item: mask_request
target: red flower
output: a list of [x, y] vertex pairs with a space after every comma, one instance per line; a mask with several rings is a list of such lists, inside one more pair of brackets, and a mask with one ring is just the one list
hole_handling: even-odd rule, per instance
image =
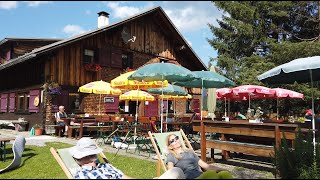
[[85, 64], [84, 66], [85, 70], [90, 71], [96, 71], [94, 72], [99, 71], [103, 68], [98, 64], [95, 64], [91, 63], [93, 64]]

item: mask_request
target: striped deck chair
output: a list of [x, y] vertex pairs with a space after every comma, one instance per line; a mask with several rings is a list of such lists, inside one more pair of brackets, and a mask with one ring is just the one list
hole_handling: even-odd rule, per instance
[[166, 137], [171, 134], [176, 134], [174, 135], [179, 136], [179, 139], [183, 139], [184, 140], [182, 144], [182, 146], [188, 147], [190, 150], [194, 151], [192, 147], [183, 130], [181, 129], [178, 131], [169, 132], [161, 133], [152, 133], [150, 130], [148, 133], [149, 137], [157, 155], [158, 160], [157, 171], [157, 176], [159, 177], [161, 173], [161, 166], [163, 169], [165, 173], [167, 170], [166, 164], [165, 163], [168, 152], [166, 144]]
[[[51, 146], [50, 151], [62, 169], [66, 175], [69, 179], [74, 179], [75, 173], [81, 168], [74, 159], [69, 152], [69, 149], [71, 148], [57, 149], [57, 150]], [[103, 153], [102, 151], [99, 155], [100, 155], [105, 162], [109, 162]]]

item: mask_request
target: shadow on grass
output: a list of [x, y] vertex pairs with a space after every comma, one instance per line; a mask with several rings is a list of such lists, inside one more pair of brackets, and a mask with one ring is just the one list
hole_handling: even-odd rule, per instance
[[23, 154], [22, 158], [23, 157], [26, 157], [21, 164], [20, 167], [23, 167], [25, 164], [25, 162], [34, 156], [38, 154], [33, 153], [29, 153], [27, 154]]
[[[239, 154], [230, 153], [231, 158], [227, 160], [220, 158], [222, 159], [215, 159], [215, 162], [234, 166], [241, 167], [254, 170], [262, 171], [266, 171], [274, 173], [275, 169], [273, 165], [272, 160], [271, 158], [254, 156], [250, 155], [242, 154], [239, 155]], [[221, 153], [216, 153], [214, 154], [220, 156], [222, 157]]]

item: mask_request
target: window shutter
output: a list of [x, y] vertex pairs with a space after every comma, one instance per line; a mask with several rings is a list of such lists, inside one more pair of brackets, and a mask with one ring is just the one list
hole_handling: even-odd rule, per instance
[[111, 59], [111, 67], [120, 68], [122, 68], [122, 51], [120, 49], [112, 48]]
[[[118, 110], [119, 106], [119, 97], [117, 96], [113, 96], [114, 98], [114, 102], [112, 103], [106, 102], [105, 105], [105, 112], [110, 113], [110, 112], [114, 113], [118, 112], [119, 108]], [[110, 97], [112, 96], [107, 96]]]
[[158, 99], [154, 100], [156, 101], [149, 101], [149, 104], [147, 105], [145, 105], [145, 116], [158, 116]]
[[[40, 90], [30, 90], [29, 95], [30, 95], [29, 102], [29, 112], [34, 112], [38, 113], [40, 108]], [[38, 100], [37, 105], [35, 101], [35, 100], [37, 96], [38, 98]]]
[[191, 102], [191, 109], [195, 112], [200, 112], [200, 100], [198, 99], [193, 99]]
[[16, 107], [15, 106], [15, 96], [16, 98], [15, 93], [10, 93], [9, 96], [9, 112], [15, 112]]
[[99, 52], [99, 61], [101, 62], [99, 62], [101, 66], [110, 66], [110, 48], [108, 47], [103, 47], [105, 48], [101, 48]]
[[0, 106], [1, 104], [1, 108], [0, 111], [3, 112], [8, 112], [8, 94], [1, 94], [1, 99], [0, 99], [1, 101]]

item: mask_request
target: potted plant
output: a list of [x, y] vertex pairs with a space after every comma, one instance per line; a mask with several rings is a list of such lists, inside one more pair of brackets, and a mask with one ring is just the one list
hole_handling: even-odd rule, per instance
[[35, 135], [36, 136], [42, 135], [43, 131], [43, 126], [39, 124], [36, 124], [33, 126]]
[[115, 120], [118, 121], [121, 119], [121, 115], [120, 112], [116, 112], [118, 113], [115, 113]]

